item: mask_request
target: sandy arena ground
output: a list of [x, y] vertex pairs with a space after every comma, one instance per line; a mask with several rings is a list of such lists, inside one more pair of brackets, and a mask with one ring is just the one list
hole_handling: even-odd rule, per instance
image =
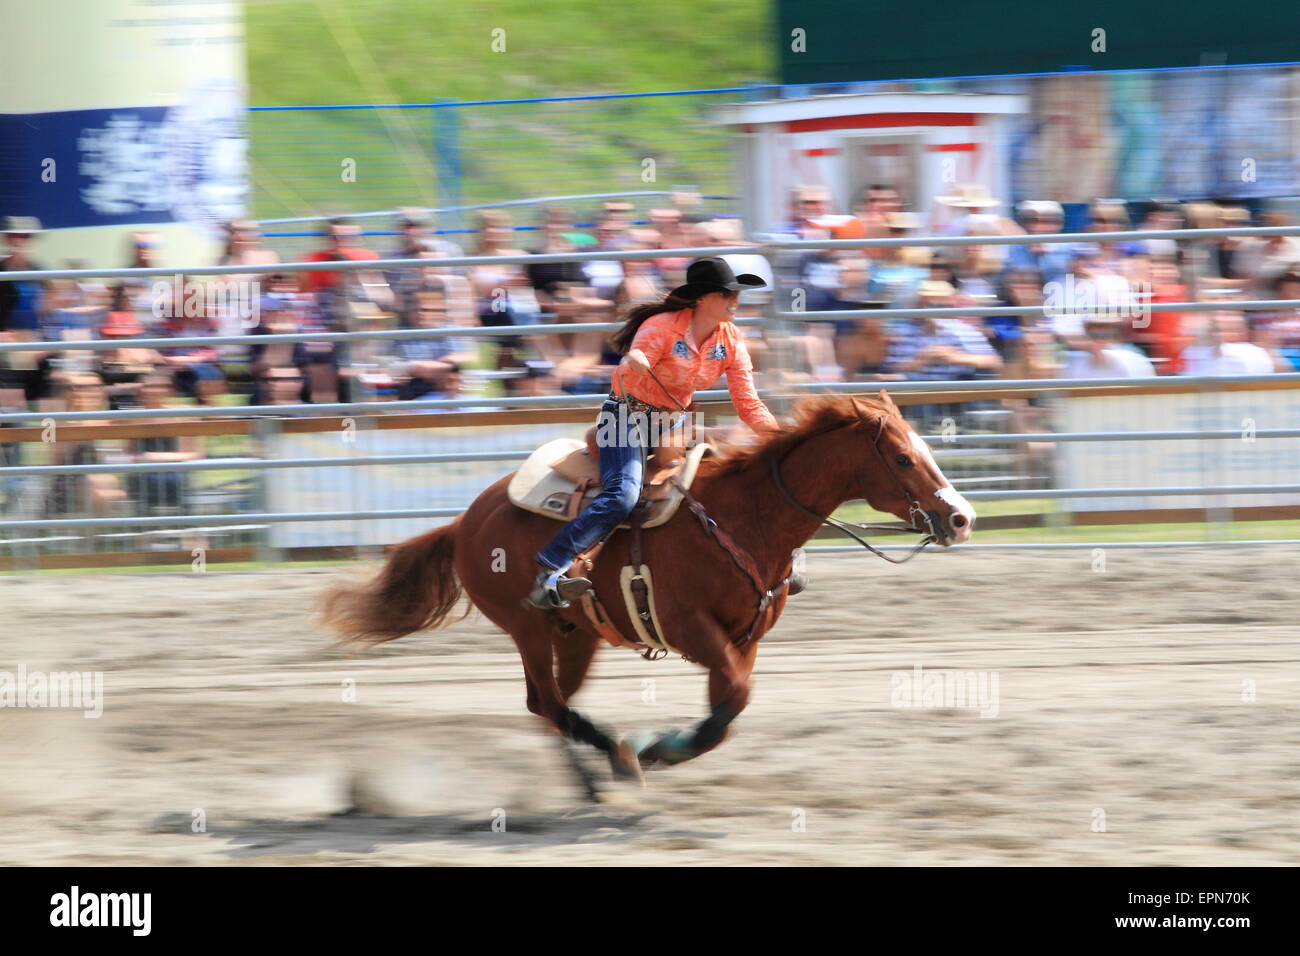
[[[1111, 549], [1105, 572], [1093, 571], [1089, 552], [927, 554], [898, 569], [863, 554], [810, 559], [813, 589], [795, 600], [760, 652], [752, 703], [723, 747], [697, 761], [649, 775], [646, 790], [623, 792], [625, 803], [591, 806], [576, 787], [558, 744], [524, 709], [524, 683], [512, 643], [480, 616], [352, 658], [333, 653], [312, 621], [317, 593], [336, 571], [0, 577], [0, 671], [103, 671], [105, 704], [99, 720], [68, 710], [0, 709], [0, 864], [901, 864], [1281, 865], [1300, 858], [1300, 692], [1295, 549], [1141, 553]], [[650, 664], [626, 650], [604, 648], [576, 705], [598, 722], [627, 733], [688, 725], [704, 716], [704, 672], [673, 658]], [[983, 708], [900, 707], [917, 667], [997, 676], [997, 698]], [[355, 802], [371, 813], [337, 815]]]

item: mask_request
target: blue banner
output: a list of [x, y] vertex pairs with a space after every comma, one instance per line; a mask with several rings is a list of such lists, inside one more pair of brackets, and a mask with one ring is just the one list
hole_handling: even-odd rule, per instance
[[164, 107], [126, 107], [122, 108], [0, 115], [0, 215], [36, 216], [47, 229], [183, 222], [217, 223], [242, 209], [246, 194], [245, 160], [246, 140], [242, 113], [231, 116]]

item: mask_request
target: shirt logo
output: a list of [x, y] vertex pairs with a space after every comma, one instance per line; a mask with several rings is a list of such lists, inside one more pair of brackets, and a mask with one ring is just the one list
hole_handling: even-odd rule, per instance
[[673, 345], [672, 355], [685, 359], [690, 359], [690, 351], [684, 340], [679, 340]]
[[712, 349], [710, 353], [709, 358], [713, 360], [726, 360], [726, 349], [724, 344], [718, 342]]

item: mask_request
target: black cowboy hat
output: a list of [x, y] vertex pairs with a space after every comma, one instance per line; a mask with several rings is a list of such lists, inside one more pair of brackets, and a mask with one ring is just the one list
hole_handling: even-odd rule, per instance
[[696, 260], [689, 265], [686, 274], [686, 283], [671, 291], [670, 295], [683, 299], [695, 299], [712, 292], [727, 291], [740, 291], [745, 288], [765, 287], [766, 283], [761, 277], [748, 273], [736, 275], [725, 259], [713, 257]]

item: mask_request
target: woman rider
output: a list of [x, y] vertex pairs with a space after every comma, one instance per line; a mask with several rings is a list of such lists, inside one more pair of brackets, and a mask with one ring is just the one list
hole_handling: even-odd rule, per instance
[[742, 287], [765, 287], [765, 281], [753, 274], [736, 275], [722, 258], [704, 258], [689, 265], [685, 284], [672, 291], [663, 301], [633, 307], [623, 327], [611, 337], [614, 346], [624, 357], [598, 418], [598, 435], [613, 436], [613, 441], [599, 441], [602, 490], [582, 513], [568, 523], [536, 557], [540, 570], [528, 601], [538, 608], [563, 607], [592, 587], [589, 579], [565, 575], [579, 554], [586, 552], [627, 518], [638, 503], [642, 486], [648, 437], [642, 413], [668, 413], [687, 408], [696, 388], [709, 387], [725, 374], [732, 400], [742, 420], [756, 430], [776, 428], [778, 422], [754, 390], [751, 359], [734, 319]]

